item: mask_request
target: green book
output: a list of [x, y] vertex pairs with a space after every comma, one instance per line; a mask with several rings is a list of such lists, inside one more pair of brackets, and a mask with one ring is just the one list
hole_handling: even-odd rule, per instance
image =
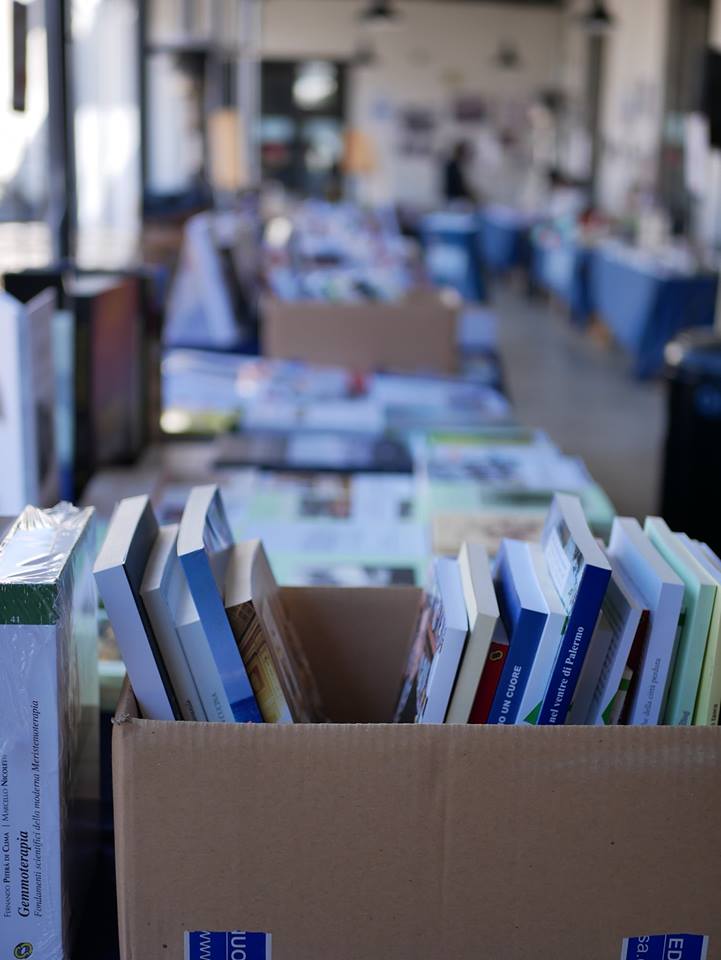
[[680, 624], [680, 630], [670, 686], [663, 719], [665, 724], [688, 725], [692, 723], [716, 593], [716, 583], [699, 562], [661, 518], [648, 517], [644, 529], [653, 545], [684, 583], [684, 596]]

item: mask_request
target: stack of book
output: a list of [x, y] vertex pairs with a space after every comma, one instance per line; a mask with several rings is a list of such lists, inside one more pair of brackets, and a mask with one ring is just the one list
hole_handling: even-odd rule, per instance
[[721, 699], [721, 561], [706, 545], [671, 531], [661, 518], [648, 517], [643, 528], [632, 518], [615, 518], [607, 546], [593, 538], [577, 496], [558, 493], [552, 502], [539, 543], [505, 539], [492, 566], [481, 544], [465, 543], [457, 559], [437, 558], [432, 582], [422, 608], [396, 712], [396, 721], [428, 723], [553, 724], [718, 725]]
[[214, 484], [192, 488], [178, 525], [159, 526], [148, 496], [125, 498], [117, 506], [94, 569], [97, 585], [110, 619], [141, 711], [147, 719], [176, 719], [221, 722], [308, 722], [319, 719], [319, 701], [310, 668], [281, 604], [278, 588], [263, 547], [258, 540], [234, 543], [219, 490]]

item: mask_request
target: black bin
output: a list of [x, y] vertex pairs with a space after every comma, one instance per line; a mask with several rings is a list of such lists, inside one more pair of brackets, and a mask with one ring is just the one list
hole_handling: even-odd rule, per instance
[[665, 354], [668, 391], [668, 416], [661, 512], [672, 529], [685, 532], [691, 537], [705, 541], [717, 553], [721, 548], [721, 335], [705, 328], [685, 331], [667, 345]]

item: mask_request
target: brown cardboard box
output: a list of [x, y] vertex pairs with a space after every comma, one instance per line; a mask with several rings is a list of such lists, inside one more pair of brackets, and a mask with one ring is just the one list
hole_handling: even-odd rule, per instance
[[[273, 960], [618, 960], [623, 937], [663, 933], [698, 933], [710, 936], [709, 960], [721, 956], [721, 832], [718, 828], [721, 779], [721, 731], [717, 728], [544, 728], [392, 725], [368, 723], [297, 726], [170, 723], [139, 721], [131, 693], [125, 692], [114, 727], [114, 778], [120, 931], [123, 960], [181, 960], [184, 930], [248, 930], [272, 933]], [[420, 598], [416, 588], [379, 589], [289, 588], [282, 592], [317, 674], [329, 713], [337, 721], [380, 721], [391, 716]]]
[[458, 367], [457, 342], [458, 308], [446, 303], [436, 291], [418, 291], [403, 300], [392, 303], [371, 302], [339, 303], [308, 301], [289, 302], [267, 297], [262, 303], [261, 350], [265, 356], [326, 364], [347, 366], [360, 371], [388, 369], [405, 372], [455, 373]]

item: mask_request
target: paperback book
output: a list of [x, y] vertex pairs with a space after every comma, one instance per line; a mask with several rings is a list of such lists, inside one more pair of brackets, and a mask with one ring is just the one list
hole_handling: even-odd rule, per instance
[[457, 561], [449, 558], [437, 558], [434, 564], [434, 580], [422, 609], [408, 664], [395, 719], [399, 722], [431, 723], [440, 724], [444, 722], [454, 682], [462, 656], [468, 631], [468, 621], [460, 574]]
[[579, 498], [568, 494], [556, 494], [549, 511], [541, 541], [550, 576], [563, 605], [567, 617], [562, 639], [545, 694], [538, 713], [538, 724], [564, 724], [570, 708], [592, 635], [596, 625], [611, 573], [607, 558], [596, 542], [589, 528]]
[[637, 590], [645, 608], [649, 611], [645, 641], [641, 647], [631, 649], [636, 662], [632, 664], [633, 676], [624, 707], [623, 718], [627, 723], [635, 725], [653, 725], [661, 722], [680, 628], [684, 589], [682, 581], [654, 547], [635, 519], [616, 517], [613, 522], [608, 551], [612, 563], [617, 564]]
[[692, 722], [716, 592], [716, 583], [702, 565], [661, 518], [647, 517], [645, 524], [645, 530], [654, 546], [682, 580], [684, 587], [684, 599], [683, 620], [679, 637], [663, 721], [668, 724], [688, 725]]
[[187, 500], [179, 527], [177, 551], [187, 578], [188, 585], [232, 710], [236, 722], [262, 722], [262, 715], [247, 670], [240, 653], [223, 601], [224, 582], [234, 543], [219, 489], [214, 485], [193, 487]]

